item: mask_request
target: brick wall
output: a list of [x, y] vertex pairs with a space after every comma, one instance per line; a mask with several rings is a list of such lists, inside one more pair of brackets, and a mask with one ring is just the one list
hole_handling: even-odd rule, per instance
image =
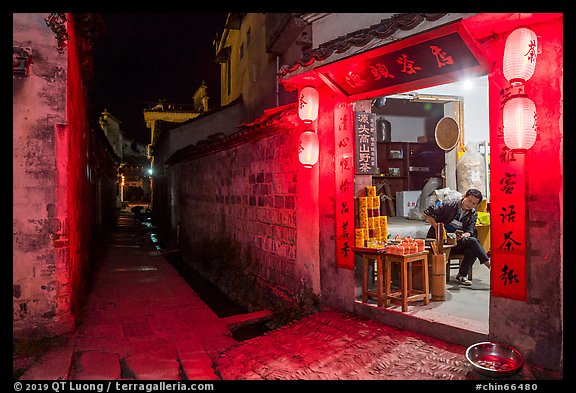
[[[282, 298], [284, 294], [300, 291], [301, 279], [295, 275], [297, 225], [296, 220], [297, 152], [298, 134], [292, 127], [287, 127], [285, 131], [235, 146], [223, 151], [179, 164], [177, 170], [172, 169], [172, 174], [178, 173], [176, 200], [179, 206], [180, 228], [180, 242], [185, 257], [230, 296], [246, 303], [243, 289], [253, 285], [266, 286], [275, 297]], [[253, 297], [248, 303], [258, 302]]]

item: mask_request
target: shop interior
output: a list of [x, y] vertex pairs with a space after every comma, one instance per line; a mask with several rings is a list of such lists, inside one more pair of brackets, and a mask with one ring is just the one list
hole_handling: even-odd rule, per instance
[[[430, 204], [445, 198], [453, 198], [472, 186], [481, 190], [487, 203], [481, 205], [480, 209], [489, 212], [489, 142], [488, 89], [487, 76], [468, 81], [447, 84], [426, 89], [372, 99], [372, 113], [376, 113], [377, 160], [380, 174], [372, 176], [372, 182], [381, 201], [380, 212], [388, 217], [388, 233], [391, 238], [400, 237], [425, 238], [429, 227], [421, 212]], [[460, 286], [455, 279], [459, 260], [455, 260], [450, 264], [454, 267], [446, 270], [446, 301], [432, 301], [425, 306], [421, 301], [411, 304], [407, 313], [422, 318], [436, 321], [484, 334], [488, 334], [488, 321], [490, 290], [490, 270], [476, 261], [473, 266], [472, 286]], [[478, 237], [486, 251], [490, 250], [489, 224], [477, 226]], [[463, 168], [468, 159], [476, 165], [481, 165], [482, 173], [471, 181]], [[392, 304], [386, 310], [400, 310], [399, 304]]]

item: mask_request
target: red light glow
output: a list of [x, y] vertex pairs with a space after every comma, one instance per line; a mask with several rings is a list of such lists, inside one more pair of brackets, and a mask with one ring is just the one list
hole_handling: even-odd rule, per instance
[[316, 120], [318, 116], [319, 104], [319, 95], [316, 89], [310, 86], [306, 86], [300, 91], [299, 96], [298, 104], [299, 116], [302, 121], [306, 124], [311, 123]]
[[537, 39], [536, 35], [532, 30], [525, 28], [520, 28], [513, 31], [506, 40], [503, 63], [503, 72], [506, 79], [513, 85], [522, 85], [533, 76], [536, 64], [537, 50]]
[[299, 146], [299, 159], [305, 168], [310, 168], [318, 162], [319, 154], [319, 142], [318, 135], [313, 131], [308, 130], [303, 132], [300, 137]]
[[514, 151], [525, 151], [534, 145], [536, 138], [536, 110], [535, 105], [530, 99], [525, 96], [517, 95], [506, 102], [503, 109], [503, 123], [504, 141], [507, 147]]

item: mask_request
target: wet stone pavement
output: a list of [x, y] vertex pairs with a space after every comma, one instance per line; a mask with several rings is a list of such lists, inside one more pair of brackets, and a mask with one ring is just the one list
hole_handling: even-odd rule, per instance
[[[310, 380], [427, 380], [438, 381], [495, 380], [476, 372], [466, 360], [465, 347], [385, 325], [381, 323], [330, 309], [308, 316], [258, 336], [241, 341], [234, 338], [229, 322], [231, 317], [219, 317], [190, 286], [150, 241], [150, 231], [124, 212], [111, 238], [94, 281], [82, 320], [75, 332], [51, 348], [21, 376], [21, 380], [206, 380], [216, 381], [257, 380], [279, 381]], [[516, 375], [496, 381], [562, 380], [561, 375], [526, 365]]]
[[[445, 342], [429, 337], [387, 326], [377, 322], [331, 310], [314, 314], [263, 335], [232, 346], [215, 359], [215, 369], [223, 380], [249, 379], [262, 380], [494, 380], [475, 371], [465, 357], [466, 347]], [[516, 375], [498, 380], [518, 380], [559, 379], [559, 375], [526, 365]]]

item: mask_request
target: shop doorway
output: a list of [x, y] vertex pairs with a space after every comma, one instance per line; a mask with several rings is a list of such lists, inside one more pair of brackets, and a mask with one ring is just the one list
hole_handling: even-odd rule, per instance
[[[471, 81], [447, 84], [405, 93], [373, 98], [372, 103], [372, 112], [377, 114], [378, 161], [381, 175], [374, 177], [374, 184], [388, 183], [395, 212], [390, 209], [391, 204], [383, 203], [383, 214], [388, 215], [388, 229], [391, 236], [424, 237], [430, 225], [418, 216], [418, 211], [406, 205], [406, 198], [412, 197], [420, 191], [424, 191], [430, 179], [436, 178], [440, 188], [464, 193], [457, 169], [459, 159], [463, 157], [464, 151], [473, 149], [484, 162], [483, 171], [484, 186], [481, 190], [487, 202], [485, 210], [489, 210], [489, 144], [488, 85], [486, 76]], [[490, 270], [476, 261], [473, 266], [472, 279], [473, 285], [469, 287], [459, 286], [455, 279], [457, 270], [446, 271], [451, 278], [446, 284], [447, 296], [446, 301], [431, 301], [429, 305], [416, 305], [406, 314], [432, 322], [442, 321], [446, 325], [487, 335], [489, 330]], [[444, 117], [451, 117], [458, 125], [460, 137], [453, 149], [444, 149], [439, 146], [434, 134], [436, 124]], [[479, 227], [479, 238], [487, 252], [490, 248], [490, 234], [489, 225]], [[420, 197], [417, 202], [421, 202], [427, 198]], [[402, 199], [404, 206], [399, 202], [398, 197]], [[427, 207], [420, 205], [420, 211]]]

